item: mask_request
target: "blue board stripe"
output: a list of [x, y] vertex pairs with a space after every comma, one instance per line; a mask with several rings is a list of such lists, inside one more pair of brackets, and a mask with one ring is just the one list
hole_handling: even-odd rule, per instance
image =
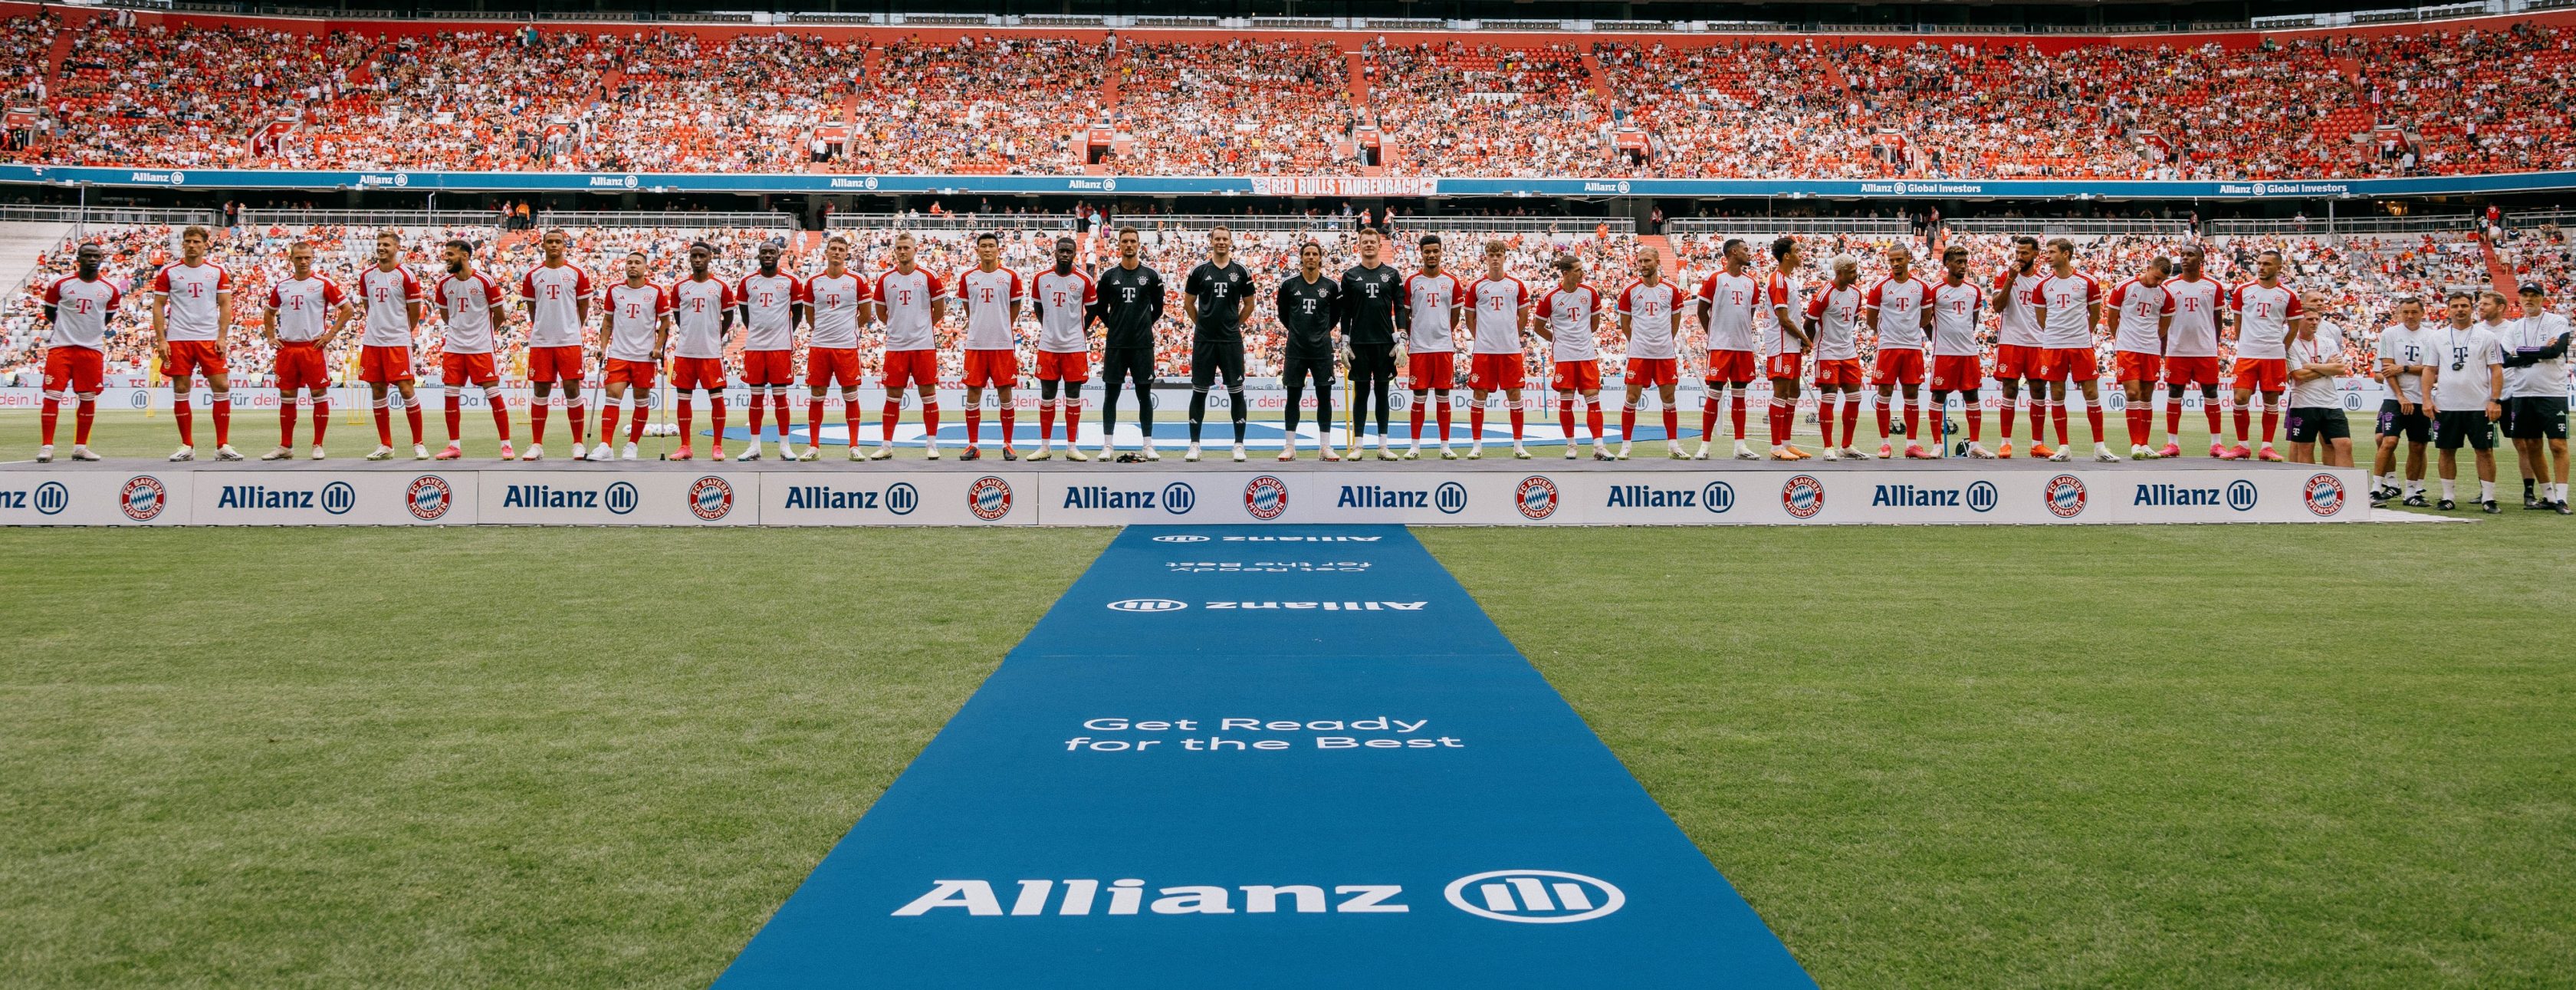
[[749, 944], [716, 984], [727, 989], [799, 986], [1087, 987], [1436, 986], [1802, 987], [1814, 985], [1772, 933], [1446, 571], [1401, 526], [1133, 527], [1120, 535]]

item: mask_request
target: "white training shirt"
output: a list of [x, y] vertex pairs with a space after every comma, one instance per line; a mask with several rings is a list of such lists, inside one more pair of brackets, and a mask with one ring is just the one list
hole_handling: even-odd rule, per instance
[[108, 319], [122, 299], [122, 293], [115, 283], [104, 278], [85, 282], [75, 275], [58, 279], [49, 285], [44, 296], [45, 304], [55, 307], [55, 315], [47, 339], [47, 347], [74, 346], [102, 351]]
[[346, 300], [339, 287], [329, 279], [316, 275], [301, 279], [286, 277], [272, 285], [265, 306], [274, 313], [275, 334], [281, 341], [302, 343], [320, 339], [329, 328], [331, 312]]
[[858, 345], [857, 333], [859, 310], [869, 299], [867, 281], [846, 268], [840, 276], [818, 273], [805, 282], [804, 287], [811, 310], [810, 348], [853, 349]]
[[193, 266], [174, 263], [163, 266], [154, 278], [153, 291], [170, 305], [164, 323], [167, 339], [173, 341], [215, 341], [221, 295], [230, 291], [231, 283], [227, 269], [209, 262]]
[[2173, 276], [2161, 285], [2173, 301], [2173, 319], [2167, 330], [2164, 357], [2214, 357], [2218, 355], [2218, 313], [2228, 297], [2229, 287], [2222, 282], [2205, 277], [2193, 281]]
[[362, 346], [383, 347], [410, 347], [413, 343], [410, 304], [424, 299], [424, 293], [407, 266], [398, 266], [389, 272], [378, 265], [371, 265], [361, 271], [359, 281], [361, 305], [365, 311], [364, 329], [361, 340]]
[[1910, 276], [1902, 281], [1884, 277], [1869, 287], [1864, 304], [1877, 310], [1876, 330], [1879, 349], [1922, 349], [1926, 344], [1921, 318], [1925, 307], [1931, 304], [1931, 286]]
[[[2289, 369], [2294, 373], [2309, 364], [2334, 364], [2344, 361], [2345, 342], [2339, 327], [2321, 318], [2311, 340], [2291, 339], [2285, 349]], [[2334, 408], [2341, 415], [2341, 396], [2337, 377], [2329, 376], [2305, 381], [2292, 381], [2288, 403], [2291, 408]]]
[[703, 280], [684, 278], [669, 287], [668, 293], [673, 314], [673, 356], [696, 359], [722, 358], [725, 343], [724, 312], [738, 303], [731, 284], [711, 276]]
[[740, 279], [735, 286], [736, 299], [747, 311], [745, 351], [792, 351], [794, 344], [794, 305], [804, 301], [805, 286], [797, 279], [783, 271], [773, 277], [755, 272]]
[[2437, 409], [2455, 412], [2483, 412], [2485, 405], [2496, 397], [2491, 387], [2489, 369], [2503, 364], [2500, 339], [2494, 331], [2506, 324], [2475, 324], [2463, 331], [2446, 324], [2432, 334], [2438, 369], [2433, 397]]
[[518, 289], [521, 298], [533, 304], [528, 347], [570, 347], [583, 345], [583, 331], [579, 300], [595, 298], [595, 289], [589, 273], [580, 266], [567, 263], [560, 266], [539, 265], [524, 273]]
[[[2563, 356], [2506, 370], [2506, 396], [2515, 398], [2538, 397], [2563, 397], [2568, 395], [2567, 358]], [[2508, 352], [2544, 350], [2560, 336], [2571, 332], [2566, 316], [2541, 311], [2510, 322], [2515, 329], [2501, 344]]]
[[1039, 273], [1033, 280], [1032, 295], [1038, 306], [1039, 328], [1038, 351], [1050, 353], [1088, 353], [1089, 342], [1085, 327], [1086, 314], [1097, 301], [1096, 282], [1079, 268], [1061, 275], [1051, 268]]
[[1977, 337], [1978, 327], [1987, 306], [1987, 296], [1982, 288], [1966, 280], [1954, 286], [1945, 280], [1933, 286], [1934, 322], [1931, 347], [1935, 356], [1980, 356], [1983, 348]]
[[908, 274], [890, 268], [878, 275], [874, 296], [886, 326], [884, 348], [889, 351], [924, 350], [935, 348], [931, 308], [933, 301], [944, 298], [945, 287], [939, 278], [925, 269], [916, 268]]
[[1758, 310], [1766, 308], [1759, 300], [1760, 286], [1750, 274], [1730, 274], [1722, 270], [1710, 275], [1702, 284], [1697, 298], [1710, 306], [1708, 324], [1705, 328], [1708, 350], [1715, 352], [1733, 351], [1752, 352], [1757, 346], [1753, 333]]
[[441, 349], [444, 353], [467, 354], [490, 354], [495, 348], [495, 334], [490, 315], [491, 308], [502, 303], [503, 298], [498, 283], [477, 271], [462, 277], [442, 276], [435, 285], [434, 297], [440, 309], [444, 326]]
[[1468, 295], [1473, 307], [1472, 321], [1474, 334], [1471, 353], [1484, 354], [1522, 354], [1519, 317], [1531, 304], [1530, 290], [1521, 280], [1507, 276], [1499, 279], [1481, 278], [1470, 284]]
[[1642, 281], [1633, 281], [1622, 289], [1615, 301], [1615, 313], [1627, 316], [1629, 321], [1626, 349], [1628, 358], [1676, 359], [1678, 355], [1675, 329], [1683, 296], [1678, 284], [1667, 281], [1650, 286]]
[[2288, 334], [2288, 320], [2304, 313], [2296, 292], [2286, 285], [2264, 286], [2254, 283], [2237, 286], [2231, 295], [2230, 308], [2237, 313], [2239, 331], [2236, 350], [2237, 358], [2280, 359], [2286, 357], [2282, 343]]
[[2114, 312], [2114, 344], [2117, 351], [2160, 355], [2163, 345], [2160, 332], [2163, 318], [2174, 312], [2173, 297], [2162, 285], [2148, 286], [2135, 277], [2121, 283], [2112, 290], [2107, 304]]
[[[2432, 343], [2435, 332], [2429, 324], [2410, 329], [2401, 323], [2391, 325], [2382, 331], [2375, 346], [2375, 357], [2401, 367], [2430, 365], [2435, 360]], [[2395, 377], [2396, 388], [2407, 400], [2419, 404], [2425, 401], [2422, 373], [2401, 370]], [[2370, 375], [2378, 377], [2378, 369], [2373, 368]]]
[[621, 282], [610, 287], [605, 295], [609, 311], [608, 319], [609, 331], [604, 357], [611, 359], [645, 362], [659, 361], [659, 356], [654, 350], [655, 336], [660, 317], [672, 312], [672, 300], [662, 286], [648, 282], [640, 287]]
[[1554, 285], [1541, 293], [1533, 315], [1546, 320], [1552, 336], [1551, 355], [1554, 362], [1584, 361], [1597, 359], [1597, 344], [1591, 319], [1602, 310], [1599, 294], [1588, 285], [1579, 285], [1571, 290]]
[[1418, 272], [1407, 277], [1404, 284], [1405, 300], [1409, 310], [1408, 351], [1412, 353], [1454, 353], [1456, 349], [1453, 313], [1466, 304], [1465, 286], [1455, 275], [1445, 272], [1435, 275]]
[[1819, 360], [1854, 360], [1858, 359], [1857, 336], [1866, 291], [1856, 282], [1852, 285], [1837, 289], [1828, 284], [1825, 290], [1810, 300], [1806, 312], [1817, 321], [1816, 354]]

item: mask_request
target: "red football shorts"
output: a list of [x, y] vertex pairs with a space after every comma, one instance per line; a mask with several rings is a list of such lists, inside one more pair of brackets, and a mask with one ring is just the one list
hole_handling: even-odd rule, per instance
[[410, 347], [404, 346], [382, 346], [366, 345], [361, 347], [360, 364], [360, 381], [372, 384], [387, 384], [414, 380], [413, 363]]
[[2170, 384], [2217, 385], [2220, 381], [2220, 358], [2212, 356], [2168, 356], [2161, 359], [2164, 380]]
[[103, 380], [103, 354], [100, 350], [74, 345], [58, 345], [47, 349], [44, 371], [44, 389], [53, 392], [71, 391], [77, 394], [94, 394], [100, 391]]
[[546, 382], [569, 381], [578, 386], [584, 375], [584, 348], [579, 345], [528, 348], [528, 380], [532, 382]]
[[2081, 382], [2099, 380], [2098, 356], [2092, 347], [2079, 348], [2047, 348], [2043, 350], [2037, 371], [2040, 380], [2050, 382], [2066, 381]]
[[888, 391], [899, 390], [915, 384], [936, 388], [938, 372], [935, 349], [887, 350], [884, 356], [883, 387]]
[[603, 384], [627, 383], [638, 389], [648, 390], [654, 387], [659, 371], [658, 363], [651, 361], [641, 361], [613, 358], [606, 358], [603, 376]]
[[492, 353], [467, 354], [443, 353], [441, 361], [442, 367], [442, 379], [449, 387], [469, 383], [486, 383], [498, 380]]
[[2158, 380], [2161, 370], [2161, 359], [2158, 354], [2128, 351], [2116, 351], [2115, 356], [2115, 371], [2117, 381], [2124, 383], [2133, 382], [2153, 382]]
[[2000, 381], [2011, 381], [2039, 379], [2044, 368], [2044, 349], [2035, 346], [2003, 344], [1996, 347], [1993, 373], [1993, 377]]
[[1975, 355], [1939, 355], [1934, 357], [1930, 378], [1930, 388], [1939, 391], [1961, 391], [1980, 388], [1983, 380], [1980, 358]]
[[1711, 350], [1709, 354], [1709, 364], [1705, 380], [1711, 382], [1724, 382], [1732, 384], [1748, 384], [1756, 378], [1757, 361], [1753, 352], [1732, 350]]
[[1803, 376], [1803, 352], [1786, 352], [1772, 355], [1765, 359], [1765, 377], [1775, 381], [1795, 381]]
[[1873, 385], [1889, 385], [1893, 384], [1920, 385], [1925, 379], [1925, 351], [1914, 348], [1883, 348], [1877, 351], [1872, 379]]
[[699, 389], [721, 392], [728, 386], [728, 376], [721, 358], [674, 357], [671, 362], [671, 387], [684, 392]]
[[2235, 364], [2233, 387], [2240, 390], [2276, 393], [2284, 390], [2287, 382], [2287, 363], [2285, 358], [2253, 358], [2237, 357]]
[[1674, 386], [1678, 380], [1678, 360], [1674, 358], [1648, 358], [1632, 357], [1627, 360], [1625, 372], [1626, 385], [1642, 387]]
[[795, 382], [792, 350], [748, 350], [743, 353], [743, 380], [749, 385], [786, 385]]
[[1454, 386], [1454, 352], [1443, 351], [1439, 352], [1414, 352], [1408, 354], [1408, 371], [1411, 390], [1448, 390]]
[[857, 348], [810, 348], [807, 353], [806, 385], [817, 389], [836, 384], [845, 389], [859, 386], [861, 377], [861, 366]]
[[964, 352], [964, 384], [970, 387], [1015, 387], [1018, 379], [1017, 352], [1012, 349], [968, 349]]
[[1474, 391], [1488, 393], [1501, 390], [1518, 390], [1525, 386], [1525, 356], [1520, 353], [1472, 353], [1470, 357], [1470, 388]]
[[319, 342], [301, 342], [281, 341], [276, 351], [273, 368], [276, 387], [283, 391], [302, 389], [323, 389], [329, 386], [326, 356]]
[[193, 374], [200, 373], [210, 376], [229, 374], [224, 353], [216, 341], [172, 341], [168, 343], [169, 356], [162, 369], [163, 375], [174, 382], [183, 381]]
[[1042, 381], [1058, 381], [1087, 382], [1090, 378], [1089, 356], [1087, 351], [1069, 352], [1055, 352], [1040, 350], [1037, 355], [1033, 377]]
[[1816, 363], [1814, 383], [1818, 388], [1833, 388], [1845, 386], [1857, 387], [1864, 383], [1862, 364], [1858, 359], [1821, 359]]
[[1601, 378], [1598, 360], [1593, 359], [1554, 362], [1552, 387], [1560, 392], [1591, 392], [1600, 389]]

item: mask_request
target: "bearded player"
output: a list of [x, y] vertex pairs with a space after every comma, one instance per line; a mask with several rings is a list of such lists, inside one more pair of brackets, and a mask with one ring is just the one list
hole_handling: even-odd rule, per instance
[[1645, 388], [1658, 388], [1669, 458], [1689, 459], [1678, 438], [1677, 380], [1679, 323], [1683, 292], [1679, 285], [1661, 278], [1660, 252], [1652, 248], [1640, 249], [1635, 262], [1638, 277], [1622, 289], [1614, 301], [1619, 330], [1628, 356], [1624, 379], [1626, 393], [1621, 414], [1622, 441], [1617, 458], [1625, 461], [1631, 454], [1637, 407]]

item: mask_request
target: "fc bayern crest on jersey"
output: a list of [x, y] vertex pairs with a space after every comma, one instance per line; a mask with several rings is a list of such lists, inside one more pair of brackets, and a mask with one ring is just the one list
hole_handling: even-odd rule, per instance
[[715, 521], [723, 519], [729, 514], [734, 502], [734, 493], [729, 483], [722, 478], [714, 476], [704, 476], [692, 483], [688, 492], [688, 504], [693, 515], [704, 521]]
[[2043, 491], [2043, 503], [2052, 514], [2063, 519], [2073, 519], [2085, 510], [2088, 499], [2087, 489], [2079, 479], [2071, 475], [2059, 475], [2051, 478], [2046, 484]]
[[1791, 477], [1784, 484], [1781, 497], [1784, 509], [1791, 517], [1802, 520], [1813, 518], [1820, 513], [1825, 504], [1825, 490], [1820, 480], [1811, 475], [1802, 474]]
[[1557, 509], [1560, 501], [1560, 494], [1556, 485], [1546, 476], [1530, 476], [1519, 483], [1516, 492], [1515, 507], [1525, 518], [1535, 521], [1549, 519]]
[[167, 489], [156, 477], [148, 476], [135, 476], [125, 484], [120, 495], [120, 508], [129, 519], [139, 522], [153, 521], [167, 507]]
[[2344, 508], [2346, 501], [2346, 490], [2344, 484], [2333, 474], [2319, 473], [2309, 478], [2304, 489], [2304, 502], [2309, 511], [2318, 517], [2328, 517], [2336, 515]]
[[1244, 492], [1244, 506], [1248, 514], [1258, 520], [1266, 521], [1275, 519], [1285, 512], [1289, 503], [1289, 495], [1287, 487], [1281, 479], [1270, 475], [1261, 475], [1248, 482]]
[[967, 499], [969, 511], [980, 520], [988, 522], [1000, 520], [1010, 513], [1013, 501], [1012, 490], [1008, 483], [999, 477], [987, 475], [979, 478], [968, 488]]
[[449, 483], [439, 476], [425, 475], [415, 479], [408, 487], [405, 502], [407, 510], [417, 519], [423, 521], [436, 521], [446, 515], [453, 503], [453, 492]]

